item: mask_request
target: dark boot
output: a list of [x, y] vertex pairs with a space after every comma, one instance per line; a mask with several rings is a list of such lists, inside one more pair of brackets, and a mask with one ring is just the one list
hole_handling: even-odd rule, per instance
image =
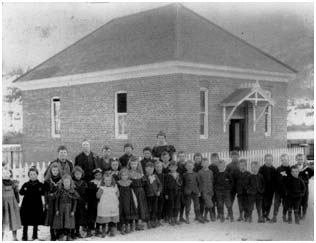
[[[12, 231], [13, 242], [14, 241], [18, 241], [17, 236], [17, 231], [15, 230], [16, 231]], [[3, 241], [3, 236], [2, 239]]]
[[300, 224], [299, 216], [298, 212], [296, 212], [294, 211], [295, 222], [296, 224]]
[[229, 208], [228, 210], [230, 221], [230, 222], [234, 222], [234, 220], [232, 208]]
[[38, 239], [38, 226], [36, 225], [37, 226], [33, 226], [33, 230], [32, 239], [34, 240]]
[[224, 214], [218, 214], [221, 224], [222, 223], [225, 221]]
[[215, 210], [213, 211], [212, 209], [210, 216], [212, 222], [216, 221], [216, 216], [214, 212], [215, 212]]
[[50, 231], [51, 241], [56, 241], [56, 235], [55, 231], [51, 226]]
[[288, 218], [287, 222], [290, 224], [292, 224], [292, 212], [290, 209], [288, 212]]
[[122, 224], [121, 226], [121, 230], [120, 231], [122, 235], [126, 234], [126, 228], [129, 226], [125, 224]]
[[88, 238], [92, 237], [92, 234], [90, 226], [87, 231], [86, 237]]
[[110, 237], [114, 237], [115, 236], [116, 228], [115, 226], [111, 226], [110, 229], [109, 237], [110, 235]]
[[204, 222], [209, 222], [208, 217], [207, 219], [208, 213], [209, 212], [211, 211], [207, 208], [206, 208], [204, 213], [204, 217], [203, 218]]
[[283, 222], [287, 222], [286, 215], [287, 214], [283, 214], [283, 218], [282, 216]]
[[136, 222], [135, 230], [138, 231], [144, 230], [143, 224], [142, 226], [139, 222]]
[[75, 239], [73, 239], [71, 234], [71, 230], [67, 230], [67, 236], [66, 240], [68, 241], [72, 241]]
[[106, 229], [106, 225], [104, 225], [106, 224], [102, 225], [102, 232], [101, 237], [104, 238], [106, 237], [106, 232], [107, 234]]
[[28, 226], [23, 226], [23, 230], [22, 241], [27, 241], [28, 239]]
[[147, 223], [147, 229], [151, 229], [152, 227], [152, 225], [150, 219]]
[[186, 217], [185, 222], [186, 224], [190, 224], [189, 214], [187, 213], [186, 212]]

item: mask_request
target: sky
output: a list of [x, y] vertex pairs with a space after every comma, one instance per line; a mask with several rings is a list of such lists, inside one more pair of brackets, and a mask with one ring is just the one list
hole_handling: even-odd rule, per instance
[[[142, 3], [3, 3], [2, 27], [3, 31], [3, 74], [7, 73], [20, 67], [25, 70], [29, 67], [34, 67], [45, 60], [112, 19], [118, 17], [165, 5], [168, 3], [154, 3], [144, 2]], [[260, 32], [261, 24], [267, 21], [271, 22], [270, 32], [274, 27], [276, 35], [280, 30], [281, 25], [282, 29], [291, 28], [298, 23], [304, 34], [307, 32], [313, 35], [313, 3], [206, 3], [191, 3], [182, 4], [237, 35], [245, 39], [251, 43], [263, 46], [264, 41], [272, 41], [273, 36], [266, 37], [264, 27]], [[246, 27], [251, 25], [256, 26], [255, 30]], [[290, 24], [289, 19], [294, 20]]]

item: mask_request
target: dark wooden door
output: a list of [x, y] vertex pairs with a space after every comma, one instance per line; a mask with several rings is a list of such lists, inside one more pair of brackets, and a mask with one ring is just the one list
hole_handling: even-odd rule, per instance
[[240, 150], [246, 150], [246, 136], [245, 119], [233, 119], [230, 121], [229, 132], [229, 147], [230, 151], [235, 150], [239, 151]]

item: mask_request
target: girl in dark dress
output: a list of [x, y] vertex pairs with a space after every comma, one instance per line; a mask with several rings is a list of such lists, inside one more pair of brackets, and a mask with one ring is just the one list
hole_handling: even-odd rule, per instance
[[42, 225], [44, 220], [44, 214], [43, 209], [42, 196], [44, 196], [44, 186], [38, 179], [38, 171], [35, 167], [31, 167], [28, 172], [28, 175], [30, 179], [28, 182], [24, 183], [20, 191], [20, 195], [24, 196], [23, 199], [20, 211], [21, 219], [23, 227], [23, 233], [22, 240], [27, 242], [28, 238], [28, 227], [29, 225], [33, 226], [33, 232], [32, 239], [35, 240], [38, 238], [37, 230], [38, 232], [38, 225]]
[[73, 177], [74, 187], [75, 189], [79, 195], [79, 197], [77, 201], [77, 206], [75, 214], [75, 231], [73, 235], [73, 238], [82, 238], [81, 234], [80, 233], [80, 226], [86, 226], [87, 224], [87, 192], [88, 186], [86, 182], [82, 179], [84, 174], [84, 172], [81, 167], [77, 166], [74, 169], [73, 173]]
[[[144, 192], [145, 179], [143, 174], [141, 165], [136, 156], [132, 156], [128, 163], [129, 173], [129, 177], [132, 181], [131, 186], [133, 190], [135, 193], [137, 200], [137, 206], [138, 218], [145, 222], [147, 222], [149, 218], [148, 209], [145, 191]], [[136, 220], [136, 223], [135, 230], [142, 230], [144, 229], [143, 225], [140, 224], [138, 220]]]
[[78, 193], [74, 189], [74, 185], [70, 175], [64, 175], [62, 179], [62, 183], [60, 184], [60, 188], [56, 191], [55, 210], [55, 216], [53, 224], [53, 228], [59, 231], [59, 238], [63, 240], [63, 234], [67, 236], [67, 240], [72, 240], [71, 234], [71, 230], [75, 228], [75, 215], [77, 200], [79, 197]]
[[55, 194], [59, 187], [60, 181], [61, 183], [60, 169], [59, 165], [56, 163], [50, 164], [50, 168], [48, 172], [45, 177], [44, 186], [45, 194], [44, 192], [45, 198], [45, 211], [46, 216], [45, 221], [45, 225], [50, 227], [50, 229], [51, 241], [55, 241], [57, 239], [56, 237], [56, 233], [52, 226], [53, 226], [53, 222], [55, 214]]
[[117, 183], [119, 190], [120, 197], [119, 198], [119, 207], [120, 217], [121, 229], [121, 233], [124, 234], [130, 233], [129, 223], [131, 225], [132, 225], [134, 220], [138, 220], [137, 207], [137, 200], [134, 192], [131, 186], [132, 181], [128, 178], [129, 174], [128, 170], [124, 167], [120, 172], [120, 179]]

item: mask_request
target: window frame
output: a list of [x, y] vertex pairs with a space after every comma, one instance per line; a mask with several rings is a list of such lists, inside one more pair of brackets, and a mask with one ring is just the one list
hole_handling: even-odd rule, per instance
[[[119, 114], [123, 114], [127, 117], [128, 116], [127, 107], [127, 91], [118, 91], [116, 92], [115, 93], [115, 100], [114, 98], [115, 103], [114, 107], [115, 119], [115, 125], [114, 123], [115, 129], [115, 139], [128, 139], [128, 135], [127, 130], [126, 132], [125, 130], [126, 134], [119, 134], [119, 123], [118, 125], [119, 119]], [[124, 113], [119, 113], [118, 110], [118, 103], [117, 105], [118, 99], [118, 94], [126, 94], [126, 112]], [[127, 129], [127, 125], [126, 123], [126, 127]]]
[[[208, 105], [208, 89], [204, 87], [200, 87], [199, 94], [200, 105], [199, 118], [199, 131], [200, 139], [208, 139]], [[203, 113], [201, 110], [201, 91], [204, 91], [205, 97], [204, 95], [205, 106], [205, 110]], [[200, 134], [201, 124], [201, 114], [204, 114], [204, 134]]]
[[[51, 136], [54, 138], [60, 138], [61, 136], [61, 119], [60, 115], [61, 111], [61, 101], [60, 97], [55, 96], [57, 97], [51, 97]], [[55, 121], [54, 110], [54, 104], [56, 99], [58, 99], [59, 105], [59, 133], [60, 134], [56, 133]]]

